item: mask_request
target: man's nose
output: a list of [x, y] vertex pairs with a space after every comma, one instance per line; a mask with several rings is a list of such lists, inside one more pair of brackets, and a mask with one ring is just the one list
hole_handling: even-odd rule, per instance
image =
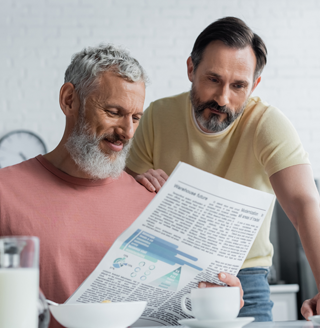
[[230, 91], [228, 85], [221, 85], [218, 89], [215, 96], [215, 99], [219, 106], [227, 106], [229, 103], [229, 96]]
[[118, 127], [117, 128], [117, 134], [121, 136], [123, 139], [128, 140], [132, 138], [134, 134], [134, 129], [133, 122], [131, 117], [123, 117]]

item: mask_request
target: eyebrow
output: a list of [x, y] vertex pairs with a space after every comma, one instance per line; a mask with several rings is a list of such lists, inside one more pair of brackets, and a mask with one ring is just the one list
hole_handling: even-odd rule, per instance
[[223, 77], [222, 76], [214, 72], [210, 71], [209, 71], [205, 73], [207, 74], [206, 75], [214, 76], [219, 78]]
[[[115, 108], [123, 112], [128, 112], [126, 111], [128, 110], [123, 107], [119, 105], [113, 104], [107, 104], [109, 105], [105, 105], [104, 108], [108, 109], [111, 108]], [[143, 114], [143, 112], [139, 112], [134, 114], [142, 116]]]
[[[206, 75], [213, 76], [218, 78], [222, 78], [222, 76], [214, 72], [210, 71], [209, 70], [206, 74]], [[232, 83], [247, 85], [249, 85], [248, 81], [244, 80], [236, 80]]]

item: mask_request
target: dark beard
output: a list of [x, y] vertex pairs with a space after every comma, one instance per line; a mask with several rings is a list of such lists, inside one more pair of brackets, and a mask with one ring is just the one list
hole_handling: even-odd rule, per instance
[[[214, 100], [209, 101], [205, 102], [201, 102], [200, 98], [197, 95], [194, 85], [192, 83], [192, 87], [190, 93], [190, 99], [192, 104], [196, 119], [199, 125], [206, 130], [212, 132], [216, 133], [222, 131], [228, 127], [232, 123], [242, 114], [247, 103], [247, 101], [238, 109], [234, 111], [226, 106], [221, 106]], [[213, 109], [222, 113], [224, 113], [228, 116], [220, 123], [220, 116], [214, 113], [210, 113], [209, 118], [204, 118], [203, 113], [206, 108]]]

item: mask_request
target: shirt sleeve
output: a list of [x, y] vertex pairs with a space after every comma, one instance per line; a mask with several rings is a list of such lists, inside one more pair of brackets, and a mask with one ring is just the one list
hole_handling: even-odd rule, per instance
[[145, 110], [143, 114], [138, 127], [134, 135], [131, 148], [129, 154], [126, 165], [131, 170], [136, 173], [140, 174], [145, 172], [150, 169], [154, 168], [153, 157], [154, 138], [153, 115], [153, 103], [151, 103], [149, 107]]
[[261, 117], [257, 126], [254, 137], [254, 148], [255, 156], [264, 168], [269, 177], [279, 171], [288, 167], [300, 164], [310, 164], [307, 153], [303, 147], [297, 132], [291, 123], [283, 113], [270, 105]]

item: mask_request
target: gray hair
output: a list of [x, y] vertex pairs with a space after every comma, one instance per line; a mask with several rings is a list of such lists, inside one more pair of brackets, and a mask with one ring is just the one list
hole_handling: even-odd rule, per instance
[[69, 82], [73, 84], [81, 102], [84, 103], [86, 98], [93, 90], [99, 81], [99, 77], [103, 72], [112, 71], [118, 75], [131, 82], [143, 81], [146, 85], [148, 82], [148, 78], [145, 71], [136, 59], [130, 56], [128, 51], [120, 47], [110, 44], [101, 44], [96, 47], [88, 47], [73, 55], [71, 62], [65, 73], [65, 83]]

